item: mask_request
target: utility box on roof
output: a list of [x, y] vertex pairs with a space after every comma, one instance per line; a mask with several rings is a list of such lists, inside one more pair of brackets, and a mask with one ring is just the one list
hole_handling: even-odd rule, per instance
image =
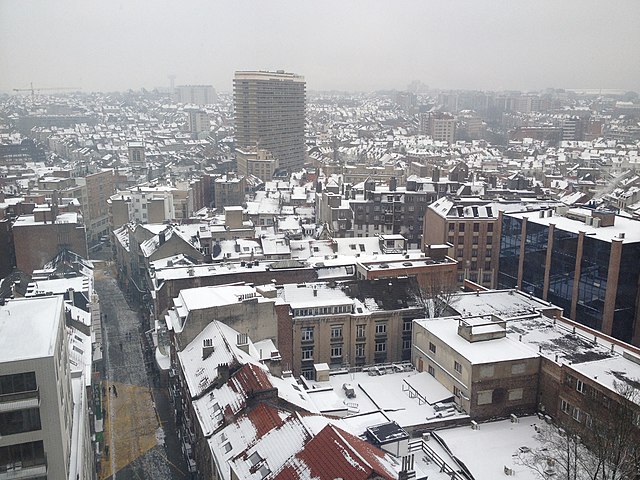
[[329, 367], [327, 363], [322, 363], [318, 364], [314, 364], [315, 380], [319, 382], [325, 381], [329, 381], [329, 371], [330, 371]]

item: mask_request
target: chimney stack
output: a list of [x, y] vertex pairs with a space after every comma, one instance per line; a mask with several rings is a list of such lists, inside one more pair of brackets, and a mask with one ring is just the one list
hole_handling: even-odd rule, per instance
[[208, 358], [214, 351], [214, 349], [213, 342], [211, 338], [208, 338], [203, 340], [202, 355], [202, 359], [204, 360]]

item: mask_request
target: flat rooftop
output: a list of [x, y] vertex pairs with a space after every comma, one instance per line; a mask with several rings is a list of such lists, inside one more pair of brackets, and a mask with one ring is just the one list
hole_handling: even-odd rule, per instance
[[40, 297], [9, 300], [6, 304], [0, 307], [0, 363], [37, 358], [53, 356], [56, 337], [56, 332], [63, 317], [62, 312], [64, 300], [62, 296]]
[[490, 290], [486, 291], [461, 293], [452, 298], [450, 302], [450, 306], [458, 315], [467, 316], [480, 316], [493, 314], [505, 318], [526, 314], [553, 309], [560, 309], [550, 303], [533, 296], [524, 293], [518, 290]]
[[[404, 369], [402, 364], [379, 367], [371, 372], [335, 372], [330, 375], [329, 381], [319, 382], [312, 380], [304, 380], [308, 387], [307, 393], [320, 412], [327, 414], [336, 414], [347, 418], [381, 411], [388, 421], [394, 421], [402, 428], [439, 423], [449, 420], [455, 421], [469, 417], [465, 414], [458, 412], [453, 405], [453, 393], [450, 392], [426, 372], [419, 373], [409, 365]], [[348, 398], [343, 387], [345, 383], [351, 384], [355, 392], [355, 397]]]
[[[614, 226], [604, 226], [596, 227], [588, 225], [583, 222], [554, 213], [550, 216], [546, 215], [540, 219], [540, 211], [533, 211], [531, 212], [512, 213], [507, 215], [516, 218], [527, 218], [528, 222], [546, 226], [553, 224], [559, 229], [577, 234], [581, 231], [585, 232], [585, 235], [607, 242], [611, 242], [615, 240], [619, 240], [626, 244], [640, 242], [640, 221], [616, 215]], [[576, 209], [568, 210], [567, 215], [592, 216], [593, 211], [588, 209]], [[620, 238], [620, 234], [624, 234], [624, 238]]]
[[535, 349], [528, 345], [508, 337], [498, 338], [484, 341], [470, 342], [458, 334], [458, 324], [462, 317], [448, 317], [448, 318], [416, 320], [415, 322], [423, 327], [474, 365], [479, 364], [534, 358], [538, 356]]

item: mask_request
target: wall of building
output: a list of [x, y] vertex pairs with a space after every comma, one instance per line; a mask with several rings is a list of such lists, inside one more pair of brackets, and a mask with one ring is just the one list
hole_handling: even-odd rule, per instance
[[88, 258], [86, 231], [84, 225], [72, 223], [49, 223], [43, 224], [35, 223], [27, 225], [14, 225], [13, 230], [17, 268], [28, 274], [32, 273], [34, 269], [41, 268], [65, 248], [79, 255], [84, 258]]

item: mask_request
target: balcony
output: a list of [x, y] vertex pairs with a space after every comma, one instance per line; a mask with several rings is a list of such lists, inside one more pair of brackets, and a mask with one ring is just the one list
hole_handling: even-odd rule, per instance
[[47, 474], [47, 468], [46, 459], [41, 459], [37, 462], [43, 462], [36, 465], [25, 465], [21, 462], [0, 466], [0, 480], [7, 480], [24, 479], [45, 477]]
[[27, 391], [15, 393], [5, 394], [0, 395], [0, 404], [7, 402], [10, 402], [20, 400], [32, 399], [34, 398], [39, 399], [39, 389], [37, 388], [34, 390]]
[[38, 408], [40, 405], [39, 390], [38, 389], [31, 391], [17, 393], [0, 395], [0, 412], [8, 412], [32, 408]]

